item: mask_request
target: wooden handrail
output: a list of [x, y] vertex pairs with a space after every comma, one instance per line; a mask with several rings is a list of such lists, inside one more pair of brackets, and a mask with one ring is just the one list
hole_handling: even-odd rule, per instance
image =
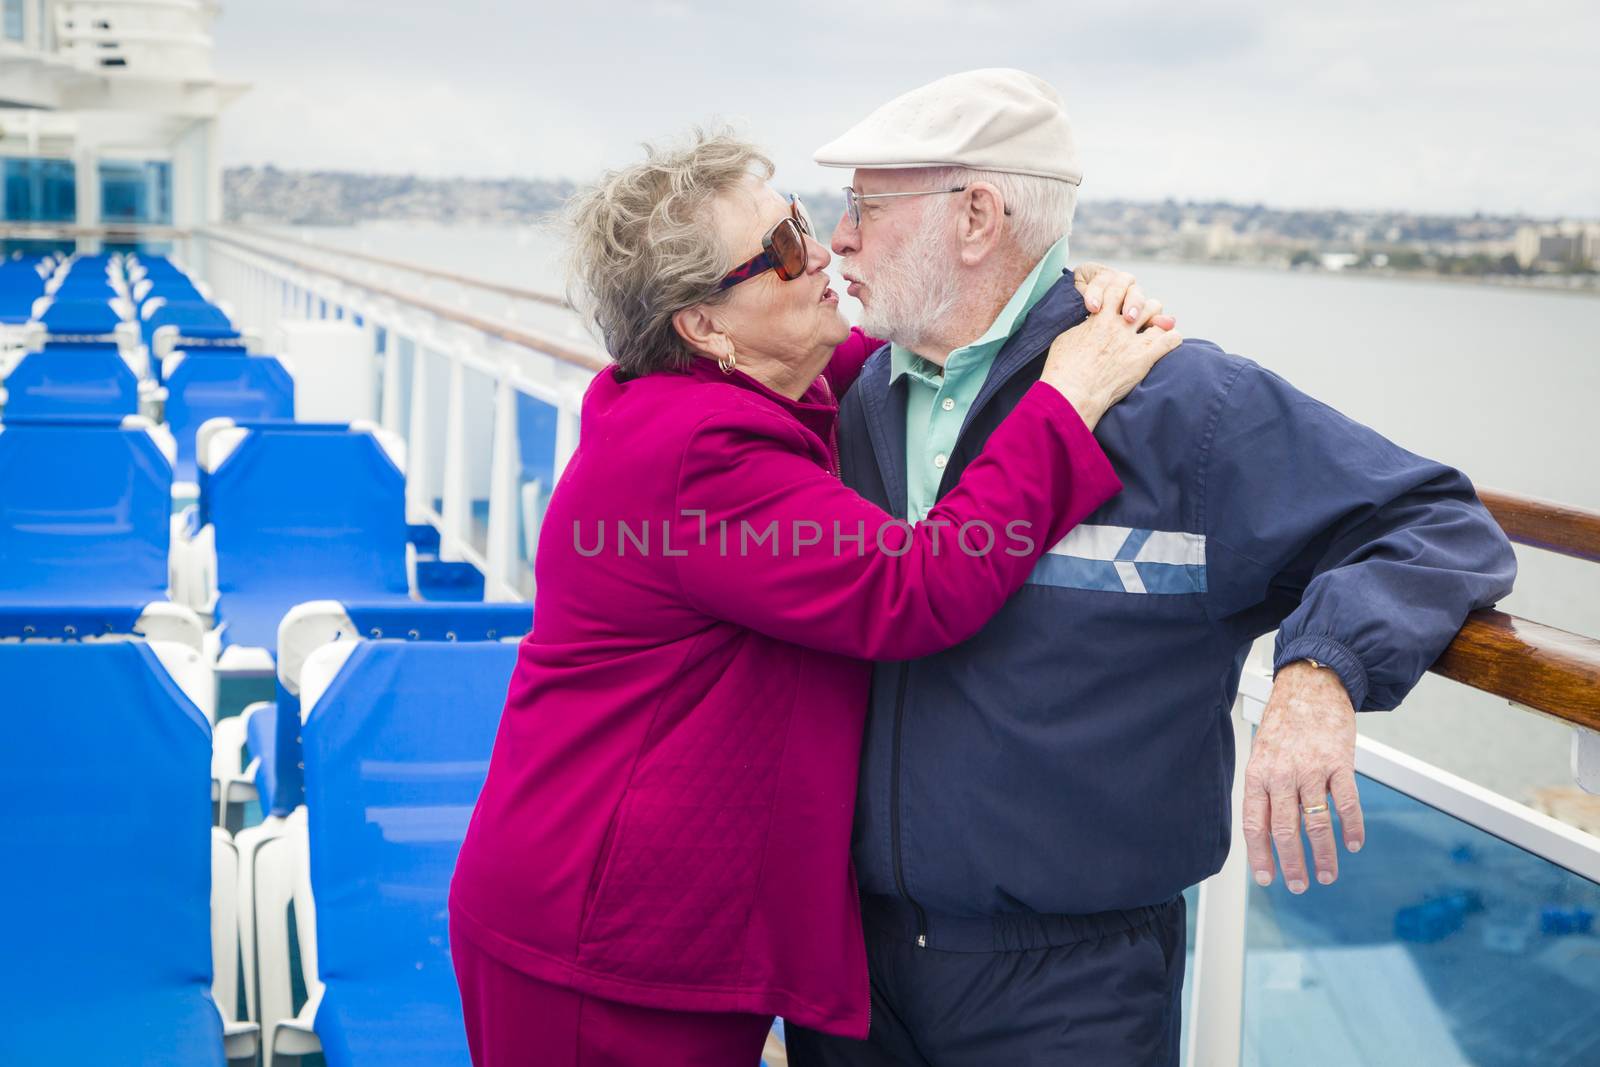
[[396, 290], [322, 266], [255, 245], [214, 228], [201, 231], [207, 239], [241, 248], [253, 254], [281, 262], [296, 269], [311, 272], [423, 310], [439, 318], [469, 327], [492, 337], [525, 347], [554, 359], [592, 371], [600, 371], [611, 364], [602, 354], [549, 337], [469, 314], [448, 306]]
[[1600, 730], [1600, 641], [1521, 619], [1498, 611], [1476, 611], [1431, 670], [1440, 675], [1590, 729]]
[[1550, 551], [1593, 562], [1600, 562], [1600, 512], [1489, 489], [1479, 489], [1479, 497], [1508, 536], [1513, 542]]
[[[1578, 725], [1600, 731], [1600, 641], [1492, 610], [1475, 612], [1430, 670], [1447, 678]], [[1479, 489], [1478, 496], [1512, 542], [1600, 563], [1600, 512], [1490, 489]]]
[[190, 229], [158, 224], [130, 222], [120, 224], [115, 222], [92, 225], [81, 225], [73, 223], [44, 223], [0, 222], [0, 239], [60, 239], [98, 236], [103, 237], [130, 237], [143, 239], [166, 240], [185, 239], [192, 235]]
[[485, 279], [440, 270], [405, 261], [392, 259], [283, 236], [256, 228], [235, 225], [229, 228], [258, 238], [275, 241], [297, 247], [304, 247], [320, 252], [400, 270], [510, 297], [569, 310], [573, 307], [565, 298], [556, 294], [506, 285]]

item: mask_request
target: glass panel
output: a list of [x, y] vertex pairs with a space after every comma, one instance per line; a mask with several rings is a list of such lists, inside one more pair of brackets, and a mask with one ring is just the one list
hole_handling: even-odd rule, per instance
[[1188, 1032], [1191, 1021], [1191, 1009], [1193, 1001], [1193, 986], [1194, 956], [1197, 925], [1199, 887], [1188, 888], [1183, 894], [1186, 904], [1186, 934], [1185, 967], [1182, 991], [1180, 995], [1180, 1062], [1187, 1064]]
[[373, 381], [374, 391], [374, 403], [373, 410], [379, 413], [379, 420], [382, 421], [384, 416], [383, 401], [386, 377], [390, 370], [393, 359], [390, 347], [392, 342], [386, 330], [380, 326], [375, 326], [370, 335], [373, 347], [375, 366]]
[[393, 363], [391, 372], [400, 375], [396, 392], [398, 409], [393, 421], [403, 439], [410, 445], [411, 403], [415, 349], [412, 339], [391, 333], [392, 344], [389, 350]]
[[76, 218], [75, 164], [69, 160], [25, 158], [0, 159], [0, 174], [3, 178], [3, 216], [7, 221], [24, 222], [73, 222]]
[[463, 413], [465, 456], [465, 486], [468, 497], [467, 543], [480, 554], [486, 554], [488, 549], [488, 518], [494, 436], [496, 383], [492, 377], [467, 367], [464, 371]]
[[519, 392], [516, 397], [518, 451], [517, 480], [517, 558], [515, 583], [521, 596], [532, 600], [535, 585], [533, 566], [541, 522], [555, 481], [556, 439], [558, 412], [553, 405]]
[[1357, 856], [1341, 853], [1339, 882], [1294, 897], [1277, 881], [1267, 889], [1252, 887], [1248, 920], [1243, 1063], [1249, 1067], [1286, 1063], [1416, 1064], [1537, 1065], [1544, 1067], [1600, 1063], [1600, 1027], [1593, 1023], [1593, 1006], [1600, 989], [1600, 939], [1596, 933], [1600, 886], [1363, 776], [1360, 787], [1367, 827], [1365, 848]]
[[172, 220], [171, 187], [171, 164], [163, 161], [130, 162], [120, 161], [103, 161], [99, 164], [102, 221], [170, 224]]
[[24, 5], [23, 0], [4, 0], [3, 11], [3, 33], [5, 38], [16, 41], [21, 41], [24, 36]]

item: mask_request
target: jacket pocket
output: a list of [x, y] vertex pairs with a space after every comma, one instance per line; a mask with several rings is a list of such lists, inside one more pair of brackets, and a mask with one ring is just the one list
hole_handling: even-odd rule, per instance
[[617, 837], [632, 797], [631, 791], [626, 791], [613, 813], [606, 830], [586, 891], [583, 913], [578, 939], [580, 944], [587, 940], [595, 912], [595, 903], [604, 885], [612, 863]]
[[765, 832], [770, 820], [770, 800], [763, 797], [740, 797], [735, 789], [707, 789], [688, 796], [682, 788], [635, 787], [620, 809], [610, 848], [579, 935], [577, 963], [586, 969], [642, 982], [729, 984], [738, 982], [751, 905], [758, 889], [761, 862], [766, 850]]

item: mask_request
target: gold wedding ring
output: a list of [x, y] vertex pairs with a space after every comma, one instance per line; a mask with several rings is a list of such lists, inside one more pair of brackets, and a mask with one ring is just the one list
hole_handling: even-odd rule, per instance
[[1303, 814], [1308, 816], [1325, 813], [1329, 810], [1327, 803], [1321, 803], [1310, 806], [1304, 807], [1302, 809]]

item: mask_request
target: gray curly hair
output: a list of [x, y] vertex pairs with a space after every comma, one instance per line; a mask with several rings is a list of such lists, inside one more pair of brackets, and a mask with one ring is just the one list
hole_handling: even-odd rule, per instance
[[771, 178], [774, 165], [762, 151], [727, 128], [695, 129], [685, 145], [664, 148], [646, 144], [645, 160], [605, 174], [597, 184], [580, 192], [566, 205], [565, 220], [568, 237], [568, 296], [573, 306], [596, 323], [606, 347], [626, 378], [668, 368], [685, 369], [696, 354], [674, 330], [673, 314], [698, 303], [716, 304], [728, 298], [716, 286], [734, 265], [732, 252], [724, 246], [713, 217], [713, 203], [753, 174], [763, 180]]

